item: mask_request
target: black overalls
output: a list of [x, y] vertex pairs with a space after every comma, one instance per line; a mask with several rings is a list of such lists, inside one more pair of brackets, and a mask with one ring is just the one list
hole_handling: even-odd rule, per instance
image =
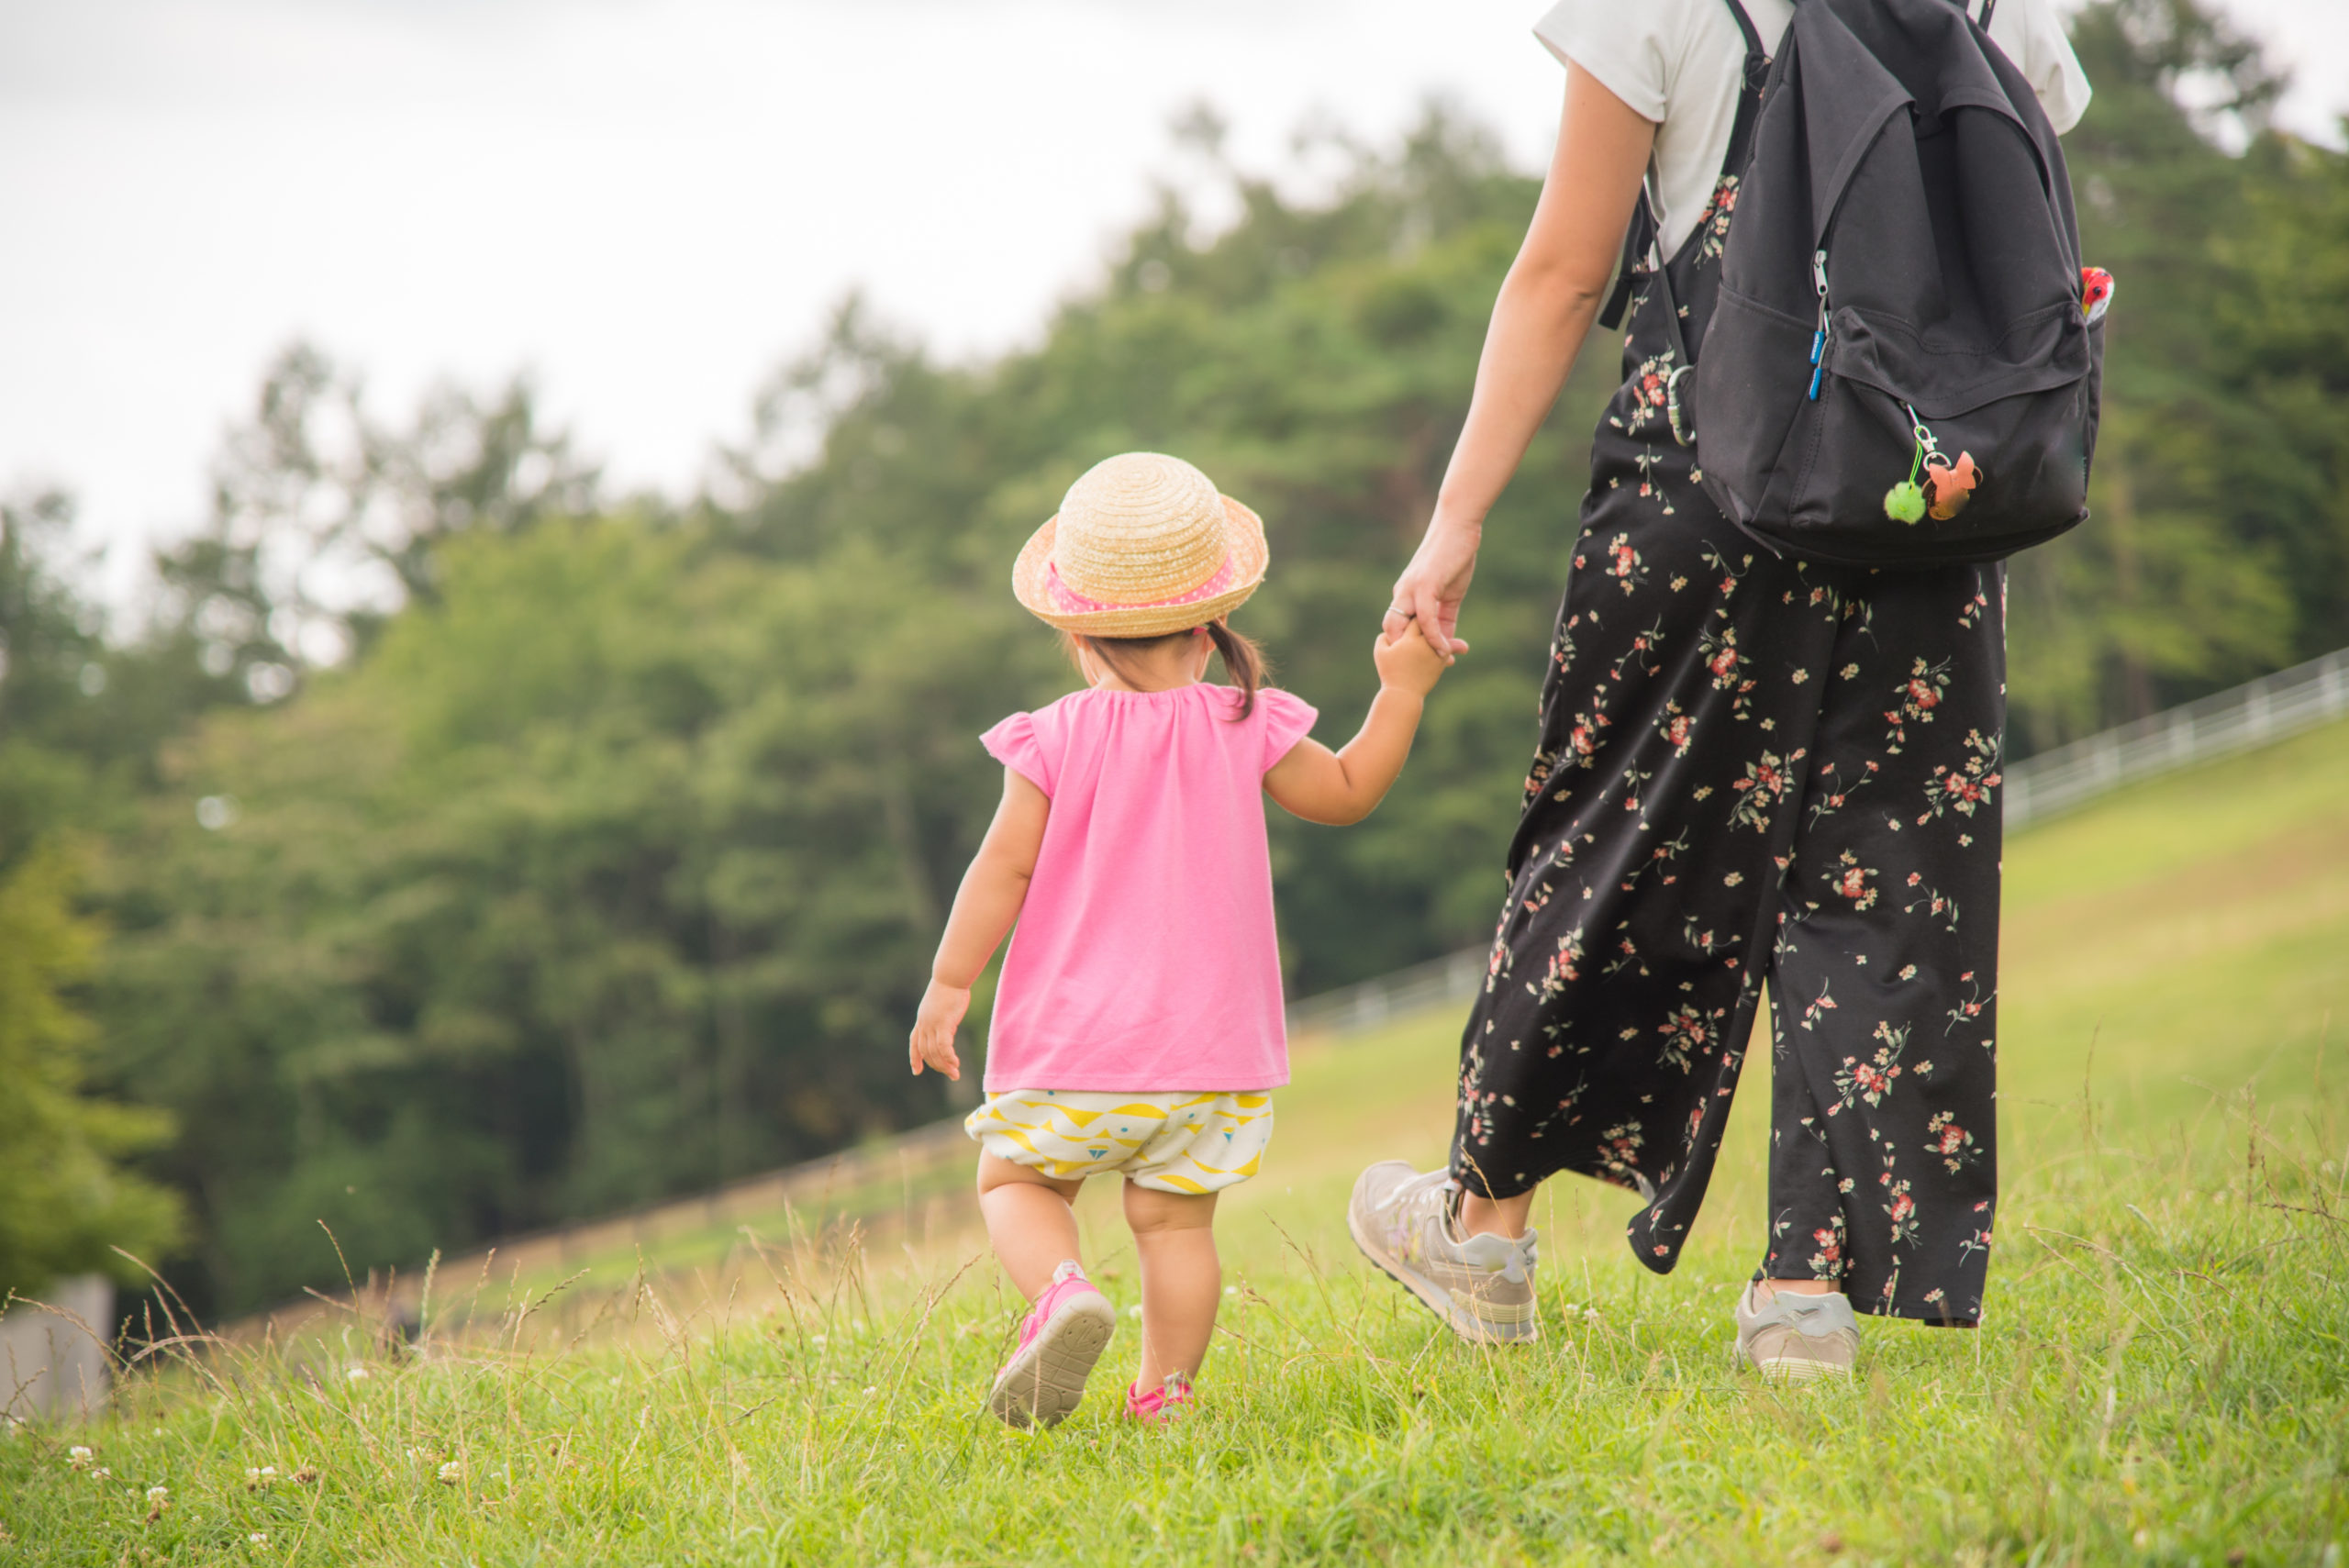
[[1472, 1190], [1510, 1196], [1564, 1169], [1634, 1188], [1647, 1200], [1628, 1234], [1649, 1268], [1670, 1271], [1708, 1185], [1765, 979], [1775, 1001], [1769, 1250], [1764, 1274], [1842, 1280], [1856, 1310], [1969, 1324], [1978, 1318], [1995, 1206], [1994, 1036], [2000, 845], [1999, 758], [2004, 712], [2004, 574], [1998, 565], [1878, 573], [1783, 560], [1731, 526], [1698, 484], [1673, 381], [1709, 318], [1765, 61], [1742, 11], [1750, 60], [1728, 156], [1711, 203], [1659, 281], [1651, 268], [1633, 272], [1624, 379], [1594, 438], [1592, 475], [1542, 696], [1541, 727], [1486, 983], [1464, 1035], [1453, 1171]]

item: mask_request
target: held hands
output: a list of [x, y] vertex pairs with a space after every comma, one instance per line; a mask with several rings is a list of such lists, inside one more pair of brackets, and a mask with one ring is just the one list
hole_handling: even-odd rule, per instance
[[909, 1062], [913, 1074], [918, 1076], [926, 1066], [959, 1082], [961, 1062], [954, 1048], [954, 1035], [971, 1003], [970, 988], [950, 986], [933, 978], [925, 992], [909, 1040]]
[[1383, 631], [1374, 643], [1373, 659], [1384, 687], [1424, 698], [1441, 680], [1449, 661], [1410, 625], [1397, 632]]
[[1440, 514], [1431, 523], [1410, 562], [1394, 585], [1383, 628], [1390, 639], [1414, 633], [1446, 664], [1470, 646], [1455, 635], [1460, 609], [1474, 575], [1481, 528], [1452, 522]]

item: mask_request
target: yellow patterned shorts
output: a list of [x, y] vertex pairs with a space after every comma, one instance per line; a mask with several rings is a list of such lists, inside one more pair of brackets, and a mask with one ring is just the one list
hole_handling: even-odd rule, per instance
[[1108, 1173], [1121, 1173], [1141, 1186], [1179, 1194], [1210, 1194], [1254, 1176], [1275, 1124], [1270, 1093], [1123, 1092], [1010, 1090], [992, 1095], [965, 1119], [965, 1129], [988, 1154], [1064, 1181]]

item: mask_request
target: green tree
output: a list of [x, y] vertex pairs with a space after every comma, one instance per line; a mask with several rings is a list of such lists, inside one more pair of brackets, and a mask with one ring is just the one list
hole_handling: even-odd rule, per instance
[[117, 1246], [157, 1260], [184, 1235], [180, 1197], [126, 1169], [126, 1161], [166, 1142], [173, 1124], [163, 1112], [118, 1104], [96, 1093], [90, 1078], [96, 1032], [78, 1001], [100, 958], [100, 927], [77, 910], [83, 854], [68, 848], [75, 832], [113, 826], [115, 809], [135, 799], [144, 780], [141, 725], [155, 718], [153, 671], [106, 645], [101, 618], [74, 589], [68, 555], [72, 510], [69, 497], [48, 492], [0, 506], [0, 1289], [36, 1295], [60, 1274], [103, 1269], [128, 1279], [130, 1265], [111, 1250]]
[[529, 383], [518, 377], [485, 399], [450, 383], [430, 388], [405, 428], [384, 421], [368, 404], [362, 380], [312, 344], [298, 341], [283, 350], [267, 368], [250, 417], [231, 429], [213, 467], [211, 514], [205, 528], [156, 557], [166, 595], [149, 641], [192, 645], [204, 672], [262, 704], [284, 699], [310, 668], [334, 664], [365, 644], [402, 606], [435, 597], [434, 552], [440, 542], [470, 531], [518, 532], [543, 517], [591, 510], [600, 484], [598, 471], [577, 455], [566, 432], [541, 428]]
[[95, 1099], [84, 1091], [83, 1066], [94, 1031], [69, 995], [90, 973], [99, 940], [95, 926], [73, 913], [72, 862], [63, 851], [50, 847], [21, 857], [0, 879], [0, 1291], [35, 1296], [60, 1275], [102, 1270], [130, 1281], [137, 1273], [115, 1248], [158, 1260], [182, 1235], [178, 1195], [122, 1169], [122, 1160], [166, 1140], [171, 1124], [163, 1114]]

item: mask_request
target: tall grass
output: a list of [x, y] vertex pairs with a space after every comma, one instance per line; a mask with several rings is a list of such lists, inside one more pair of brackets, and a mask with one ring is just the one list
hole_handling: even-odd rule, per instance
[[[1750, 1261], [1715, 1235], [1667, 1283], [1606, 1249], [1555, 1256], [1542, 1280], [1543, 1342], [1516, 1352], [1466, 1348], [1347, 1254], [1329, 1181], [1230, 1226], [1236, 1276], [1198, 1418], [1168, 1431], [1129, 1427], [1114, 1396], [1131, 1339], [1114, 1348], [1095, 1397], [1058, 1431], [1026, 1436], [995, 1425], [979, 1404], [1016, 1307], [966, 1254], [867, 1256], [853, 1232], [766, 1249], [769, 1282], [685, 1310], [651, 1281], [605, 1296], [586, 1320], [558, 1327], [536, 1297], [512, 1302], [493, 1329], [395, 1349], [358, 1318], [298, 1343], [197, 1355], [126, 1379], [114, 1418], [94, 1429], [24, 1429], [0, 1450], [7, 1562], [2325, 1562], [2349, 1527], [2349, 1207], [2314, 1139], [2263, 1125], [2243, 1097], [2200, 1142], [2153, 1152], [2099, 1141], [2042, 1173], [2042, 1191], [2009, 1207], [1993, 1318], [1977, 1333], [1871, 1325], [1862, 1375], [1852, 1387], [1774, 1391], [1732, 1368], [1727, 1305]], [[1133, 1298], [1114, 1246], [1096, 1247], [1113, 1299]]]

